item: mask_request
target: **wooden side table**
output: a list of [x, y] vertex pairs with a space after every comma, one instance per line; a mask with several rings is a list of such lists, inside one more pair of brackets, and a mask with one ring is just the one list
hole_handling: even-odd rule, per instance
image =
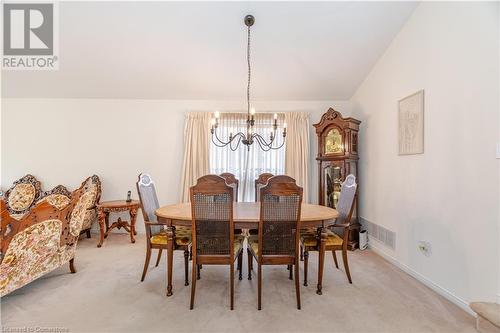
[[[137, 213], [141, 203], [137, 200], [133, 200], [127, 203], [125, 200], [118, 200], [114, 201], [110, 201], [100, 202], [97, 206], [100, 230], [100, 239], [97, 247], [101, 247], [105, 238], [107, 238], [109, 232], [115, 228], [121, 229], [123, 227], [126, 231], [130, 233], [131, 242], [135, 243], [134, 235], [138, 234], [136, 233], [135, 226]], [[109, 226], [109, 215], [113, 212], [122, 212], [124, 211], [128, 211], [130, 215], [130, 223], [127, 221], [120, 218]]]

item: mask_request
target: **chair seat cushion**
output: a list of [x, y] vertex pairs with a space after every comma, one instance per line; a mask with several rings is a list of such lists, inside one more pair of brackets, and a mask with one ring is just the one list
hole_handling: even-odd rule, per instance
[[251, 235], [248, 239], [248, 244], [253, 252], [256, 254], [254, 255], [258, 255], [259, 244], [258, 243], [258, 236], [256, 235]]
[[[318, 234], [315, 232], [311, 232], [308, 230], [304, 231], [301, 231], [301, 241], [304, 246], [309, 247], [314, 247], [318, 246], [320, 242]], [[343, 239], [339, 236], [333, 232], [327, 229], [327, 233], [326, 246], [341, 246], [343, 243]]]
[[[181, 246], [189, 245], [191, 242], [191, 229], [188, 227], [176, 227], [175, 237], [175, 241], [176, 245]], [[159, 233], [151, 237], [151, 243], [157, 245], [166, 245], [168, 242], [167, 232], [164, 230]]]
[[242, 247], [243, 245], [243, 239], [245, 238], [237, 237], [235, 235], [234, 242], [234, 254], [235, 256]]

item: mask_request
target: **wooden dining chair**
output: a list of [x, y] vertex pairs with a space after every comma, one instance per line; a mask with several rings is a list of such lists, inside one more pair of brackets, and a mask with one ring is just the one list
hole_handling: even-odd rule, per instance
[[[263, 173], [259, 175], [259, 176], [255, 181], [254, 187], [255, 191], [255, 202], [259, 202], [260, 200], [260, 189], [265, 186], [266, 186], [269, 179], [274, 176], [272, 173]], [[249, 230], [248, 230], [247, 234], [252, 237], [258, 234], [257, 230], [251, 230], [253, 229]], [[249, 279], [251, 279], [251, 272], [253, 269], [253, 261], [250, 261], [249, 266]]]
[[234, 202], [238, 202], [238, 196], [239, 184], [239, 180], [237, 179], [236, 178], [234, 174], [230, 173], [221, 173], [220, 176], [221, 177], [225, 179], [227, 185], [233, 188], [234, 193], [233, 198]]
[[[155, 212], [159, 206], [154, 183], [150, 175], [145, 173], [141, 173], [136, 184], [144, 220], [147, 238], [146, 239], [147, 245], [145, 262], [141, 279], [141, 282], [144, 281], [148, 268], [151, 255], [152, 249], [158, 249], [158, 254], [155, 267], [159, 265], [161, 255], [163, 250], [169, 251], [167, 234], [165, 229], [165, 225], [157, 222], [157, 218]], [[188, 227], [173, 227], [175, 241], [172, 247], [173, 250], [184, 250], [185, 272], [185, 286], [189, 285], [188, 272], [189, 253], [191, 242], [191, 229]]]
[[265, 186], [270, 178], [274, 176], [272, 173], [263, 173], [259, 175], [259, 176], [255, 181], [255, 202], [257, 202], [259, 201], [260, 193], [260, 189]]
[[343, 260], [345, 272], [349, 282], [352, 284], [352, 281], [348, 264], [347, 250], [350, 222], [352, 217], [357, 191], [356, 177], [350, 173], [346, 178], [341, 187], [340, 197], [336, 207], [339, 215], [332, 228], [343, 228], [343, 233], [341, 237], [331, 230], [327, 229], [327, 238], [323, 250], [321, 247], [321, 229], [312, 228], [301, 232], [301, 248], [304, 252], [304, 286], [308, 285], [307, 280], [309, 251], [319, 251], [318, 288], [317, 293], [322, 294], [320, 287], [322, 283], [324, 260], [326, 251], [332, 251], [334, 262], [337, 269], [339, 268], [336, 255], [336, 251], [342, 251]]
[[230, 307], [232, 311], [234, 307], [234, 262], [237, 257], [241, 276], [242, 251], [243, 241], [234, 235], [233, 207], [233, 189], [227, 185], [225, 179], [216, 175], [209, 175], [199, 178], [196, 185], [190, 188], [190, 193], [192, 216], [192, 235], [193, 239], [192, 248], [193, 255], [192, 270], [192, 283], [190, 309], [193, 309], [196, 287], [196, 268], [200, 265], [230, 265]]
[[258, 266], [258, 310], [261, 310], [262, 282], [262, 265], [285, 265], [290, 266], [290, 270], [294, 268], [295, 276], [295, 284], [297, 304], [297, 309], [301, 308], [300, 298], [299, 267], [299, 253], [300, 220], [303, 189], [297, 185], [293, 178], [286, 176], [274, 176], [269, 179], [267, 185], [260, 189], [260, 218], [257, 238], [254, 236], [249, 236], [248, 257], [249, 268], [254, 258], [257, 262]]
[[[234, 174], [230, 173], [221, 173], [220, 176], [225, 179], [227, 185], [233, 188], [233, 194], [234, 192], [233, 198], [234, 202], [238, 202], [239, 180], [237, 179], [236, 178]], [[235, 229], [235, 238], [239, 238], [242, 242], [244, 238], [245, 238], [247, 234], [247, 230], [239, 229]], [[240, 266], [240, 262], [238, 260], [238, 265], [237, 269], [239, 273], [238, 279], [242, 281], [242, 270]], [[198, 269], [198, 279], [200, 278], [200, 270]], [[199, 268], [203, 266], [199, 266], [197, 267]]]

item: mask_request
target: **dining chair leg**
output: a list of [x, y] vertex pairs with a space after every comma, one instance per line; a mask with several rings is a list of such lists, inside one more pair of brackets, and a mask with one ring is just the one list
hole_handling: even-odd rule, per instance
[[336, 254], [336, 251], [334, 250], [332, 250], [332, 254], [336, 268], [339, 269], [338, 262]]
[[91, 238], [91, 233], [89, 228], [86, 232], [86, 236], [88, 239]]
[[308, 279], [308, 265], [309, 251], [305, 250], [304, 253], [304, 286], [308, 286], [307, 277]]
[[302, 246], [300, 246], [300, 261], [304, 261], [304, 250]]
[[252, 257], [252, 260], [249, 261], [250, 265], [250, 270], [253, 270], [253, 256], [251, 254], [250, 250], [247, 249], [249, 253], [247, 254]]
[[352, 281], [349, 268], [347, 254], [347, 250], [343, 248], [342, 253], [343, 258], [344, 266], [349, 283], [352, 284]]
[[173, 265], [174, 245], [174, 241], [171, 233], [167, 233], [169, 234], [168, 238], [167, 259], [167, 297], [169, 297], [173, 295], [173, 283], [172, 285], [173, 277]]
[[258, 267], [258, 310], [261, 310], [261, 305], [262, 287], [262, 265], [259, 263], [257, 263]]
[[189, 260], [192, 260], [192, 246], [189, 250]]
[[319, 295], [322, 295], [322, 282], [324, 266], [325, 252], [324, 244], [323, 246], [322, 246], [320, 246], [319, 253], [318, 257], [319, 256], [318, 260], [319, 264], [318, 273], [318, 278], [317, 289], [316, 293]]
[[295, 266], [294, 264], [295, 270], [295, 285], [296, 291], [297, 305], [297, 309], [301, 309], [300, 291], [299, 270], [298, 262], [296, 262]]
[[162, 253], [162, 249], [159, 249], [159, 250], [156, 263], [155, 266], [155, 267], [159, 267], [157, 266], [159, 265]]
[[248, 280], [252, 280], [251, 271], [253, 270], [251, 269], [252, 265], [253, 257], [249, 249], [247, 247], [247, 252], [248, 258], [247, 263], [248, 261]]
[[201, 265], [197, 265], [196, 268], [197, 275], [196, 278], [198, 281], [201, 277], [201, 273], [200, 271], [201, 269]]
[[293, 273], [293, 269], [292, 271], [293, 265], [288, 265], [289, 275], [289, 279], [292, 280], [293, 280], [293, 275], [292, 275]]
[[188, 271], [189, 261], [189, 251], [187, 248], [185, 251], [184, 249], [184, 253], [185, 275], [185, 286], [188, 286], [189, 284], [189, 280], [188, 275], [189, 275]]
[[145, 262], [143, 270], [143, 273], [141, 278], [141, 282], [143, 282], [145, 278], [149, 264], [151, 253], [151, 249], [148, 245], [146, 255]]
[[195, 260], [193, 260], [192, 271], [191, 293], [190, 308], [190, 310], [192, 310], [194, 306], [194, 302], [196, 285], [197, 278], [196, 274], [197, 270], [197, 266]]
[[238, 256], [238, 266], [239, 274], [238, 279], [241, 280], [242, 280], [242, 272], [243, 256], [243, 251], [240, 251], [240, 252]]
[[230, 267], [230, 309], [233, 310], [234, 308], [234, 262], [231, 262]]

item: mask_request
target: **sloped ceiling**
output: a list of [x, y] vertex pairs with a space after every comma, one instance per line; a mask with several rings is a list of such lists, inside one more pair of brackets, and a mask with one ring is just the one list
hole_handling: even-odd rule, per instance
[[246, 86], [246, 29], [242, 18], [247, 14], [253, 14], [256, 19], [252, 32], [253, 98], [265, 100], [344, 100], [350, 98], [411, 14], [418, 3], [411, 2], [85, 2], [62, 2], [59, 6], [60, 38], [60, 67], [58, 71], [3, 71], [2, 76], [2, 97], [184, 99], [201, 99], [220, 100], [245, 98]]

